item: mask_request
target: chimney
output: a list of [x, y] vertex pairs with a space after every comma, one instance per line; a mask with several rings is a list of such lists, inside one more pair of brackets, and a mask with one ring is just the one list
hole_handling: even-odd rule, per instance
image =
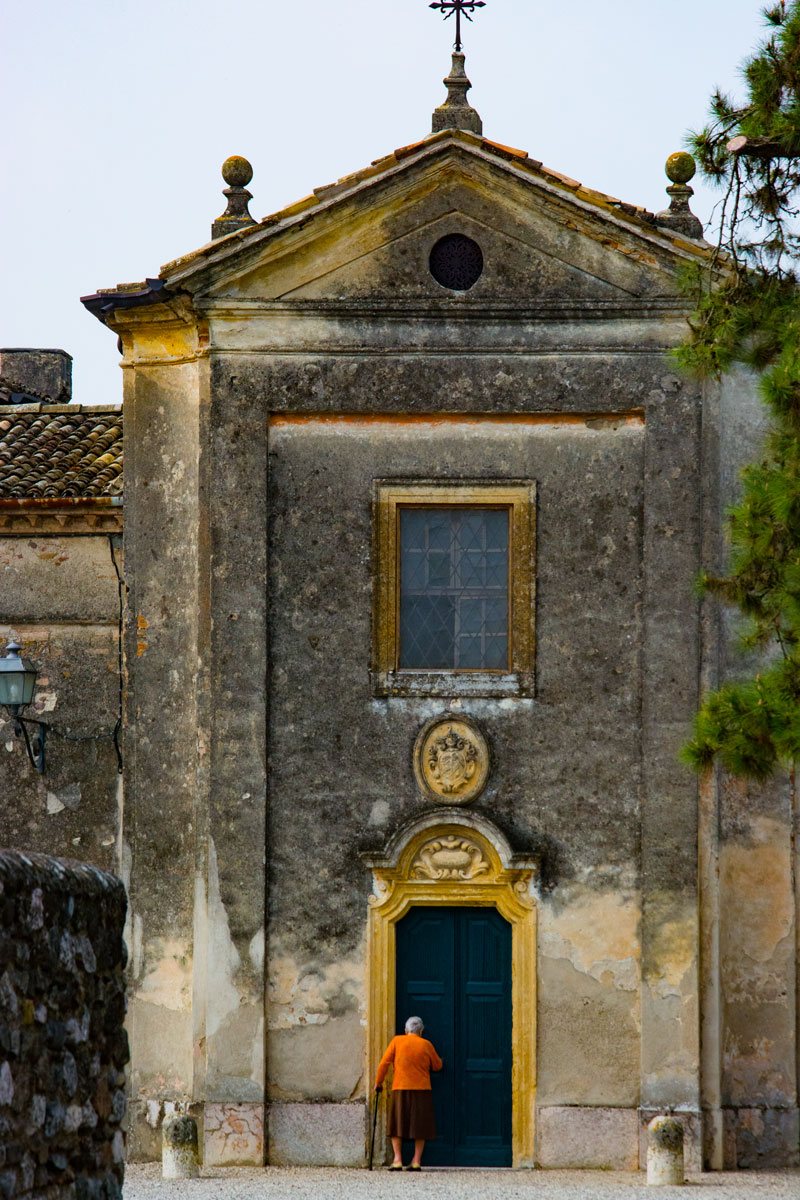
[[49, 404], [66, 404], [72, 399], [72, 356], [60, 349], [39, 349], [15, 348], [11, 349], [0, 349], [0, 404], [44, 403]]

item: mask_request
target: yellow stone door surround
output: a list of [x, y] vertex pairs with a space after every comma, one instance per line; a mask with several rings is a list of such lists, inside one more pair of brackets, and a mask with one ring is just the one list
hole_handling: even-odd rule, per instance
[[513, 1167], [522, 1168], [535, 1166], [536, 1024], [536, 963], [537, 913], [534, 890], [540, 867], [535, 856], [515, 854], [502, 832], [482, 815], [460, 809], [440, 807], [398, 830], [381, 855], [366, 854], [362, 857], [373, 874], [373, 892], [369, 901], [368, 942], [368, 1014], [367, 1062], [368, 1096], [370, 1100], [378, 1063], [395, 1030], [396, 984], [396, 926], [413, 906], [494, 907], [512, 926], [512, 1131]]

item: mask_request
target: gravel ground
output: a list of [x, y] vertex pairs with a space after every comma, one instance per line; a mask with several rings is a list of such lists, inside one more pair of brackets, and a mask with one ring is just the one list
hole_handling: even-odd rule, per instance
[[128, 1166], [126, 1173], [125, 1200], [210, 1200], [217, 1197], [238, 1200], [405, 1200], [410, 1191], [425, 1200], [491, 1200], [496, 1196], [506, 1200], [600, 1200], [634, 1200], [655, 1195], [686, 1197], [705, 1195], [710, 1200], [796, 1200], [800, 1195], [800, 1171], [763, 1173], [709, 1174], [692, 1178], [685, 1188], [647, 1189], [643, 1175], [596, 1172], [513, 1172], [509, 1171], [433, 1169], [415, 1176], [382, 1170], [369, 1173], [363, 1170], [255, 1168], [204, 1171], [200, 1179], [189, 1181], [162, 1181], [158, 1164]]

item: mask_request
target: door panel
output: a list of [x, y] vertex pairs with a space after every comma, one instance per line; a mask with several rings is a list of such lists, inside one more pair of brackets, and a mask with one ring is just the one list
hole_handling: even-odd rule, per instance
[[397, 1028], [400, 1033], [408, 1016], [419, 1015], [426, 1024], [426, 1033], [444, 1060], [444, 1070], [431, 1078], [439, 1137], [425, 1151], [426, 1162], [432, 1165], [511, 1166], [511, 927], [495, 910], [482, 908], [418, 908], [413, 909], [397, 926]]
[[[454, 1077], [452, 1069], [455, 1050], [454, 1010], [456, 965], [452, 909], [414, 908], [397, 927], [397, 1032], [402, 1033], [408, 1016], [419, 1015], [425, 1024], [425, 1035], [434, 1045], [445, 1064], [442, 1071], [432, 1075], [432, 1089], [439, 1141], [452, 1155], [454, 1142]], [[426, 1152], [426, 1162], [433, 1163], [434, 1159]]]

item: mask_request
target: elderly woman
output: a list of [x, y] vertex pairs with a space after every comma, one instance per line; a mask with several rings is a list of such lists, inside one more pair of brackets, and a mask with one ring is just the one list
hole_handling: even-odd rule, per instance
[[422, 1155], [426, 1141], [437, 1136], [431, 1091], [430, 1072], [441, 1070], [443, 1064], [431, 1043], [423, 1038], [424, 1025], [420, 1017], [412, 1016], [405, 1022], [405, 1034], [393, 1038], [379, 1064], [375, 1088], [376, 1092], [380, 1092], [390, 1066], [394, 1067], [388, 1127], [395, 1158], [389, 1170], [402, 1170], [402, 1139], [414, 1139], [415, 1146], [413, 1158], [407, 1169], [411, 1171], [420, 1171]]

